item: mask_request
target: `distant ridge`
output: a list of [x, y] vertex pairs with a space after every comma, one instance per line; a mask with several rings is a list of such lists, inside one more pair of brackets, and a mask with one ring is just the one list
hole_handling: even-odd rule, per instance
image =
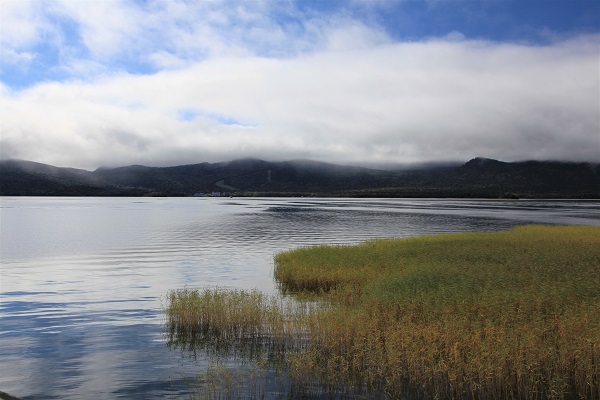
[[62, 168], [30, 161], [18, 160], [0, 161], [0, 195], [5, 196], [191, 196], [197, 193], [215, 193], [240, 196], [272, 196], [389, 197], [519, 198], [600, 198], [600, 164], [594, 163], [543, 161], [505, 162], [487, 158], [477, 157], [459, 166], [453, 166], [397, 171], [334, 164], [309, 160], [297, 160], [273, 162], [250, 158], [216, 163], [203, 163], [166, 167], [150, 167], [138, 165], [114, 168], [102, 167], [93, 171], [71, 168]]

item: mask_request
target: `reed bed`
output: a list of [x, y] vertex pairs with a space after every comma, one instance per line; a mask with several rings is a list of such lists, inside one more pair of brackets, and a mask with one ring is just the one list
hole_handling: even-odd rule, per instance
[[179, 345], [194, 343], [190, 338], [201, 337], [240, 343], [250, 338], [259, 338], [251, 343], [269, 343], [261, 357], [285, 372], [292, 391], [302, 397], [486, 399], [600, 399], [600, 227], [576, 227], [523, 226], [507, 232], [452, 234], [403, 239], [372, 240], [356, 246], [319, 246], [294, 250], [276, 255], [274, 274], [282, 292], [300, 299], [320, 299], [319, 306], [308, 308], [302, 302], [282, 304], [280, 298], [254, 292], [186, 289], [169, 293], [167, 315], [172, 336]]
[[[297, 364], [303, 366], [302, 373], [320, 377], [323, 383], [359, 386], [394, 398], [409, 395], [420, 398], [527, 399], [600, 399], [600, 229], [593, 227], [560, 227], [526, 226], [509, 232], [442, 235], [407, 239], [370, 241], [358, 246], [324, 246], [297, 250], [277, 255], [275, 275], [285, 291], [319, 290], [319, 282], [328, 281], [323, 295], [338, 306], [312, 315], [310, 328], [312, 349], [298, 356]], [[331, 272], [334, 279], [323, 278]]]

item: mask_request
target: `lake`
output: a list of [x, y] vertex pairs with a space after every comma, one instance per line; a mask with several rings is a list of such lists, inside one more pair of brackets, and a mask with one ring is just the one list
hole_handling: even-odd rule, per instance
[[187, 398], [191, 381], [207, 365], [201, 356], [191, 357], [167, 347], [163, 328], [162, 300], [170, 289], [215, 286], [277, 292], [272, 276], [274, 254], [288, 249], [325, 243], [346, 244], [357, 243], [371, 238], [402, 237], [450, 232], [506, 230], [521, 224], [571, 224], [600, 226], [600, 203], [595, 201], [386, 199], [240, 198], [64, 198], [2, 197], [0, 201], [0, 390], [29, 399]]

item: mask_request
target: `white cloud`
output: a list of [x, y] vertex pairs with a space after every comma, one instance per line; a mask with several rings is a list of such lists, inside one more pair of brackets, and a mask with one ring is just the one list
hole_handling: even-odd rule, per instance
[[[62, 72], [68, 80], [41, 83], [20, 91], [1, 88], [0, 99], [2, 114], [0, 156], [21, 158], [62, 165], [94, 168], [100, 165], [142, 164], [165, 165], [253, 156], [273, 159], [304, 157], [338, 162], [464, 160], [474, 156], [487, 156], [509, 161], [529, 158], [589, 160], [600, 159], [598, 35], [583, 35], [546, 46], [531, 46], [468, 40], [458, 32], [424, 42], [396, 43], [379, 27], [341, 13], [328, 16], [318, 14], [302, 15], [287, 2], [214, 2], [154, 1], [139, 3], [112, 0], [88, 2], [59, 0], [43, 2], [2, 2], [2, 63], [35, 63], [39, 44], [57, 49], [59, 62], [49, 68]], [[126, 72], [128, 63], [152, 65], [159, 72], [143, 75]], [[377, 1], [359, 2], [363, 8], [380, 7]], [[285, 21], [273, 17], [285, 13]]]
[[[36, 54], [30, 48], [37, 43], [43, 24], [33, 2], [25, 0], [22, 1], [10, 0], [0, 2], [0, 57], [3, 65], [16, 65], [19, 68], [27, 68], [32, 61], [36, 58]], [[6, 68], [3, 66], [2, 71]]]
[[26, 51], [16, 51], [15, 49], [7, 48], [0, 48], [0, 56], [5, 64], [16, 64], [22, 67], [24, 66], [25, 68], [37, 57], [34, 53]]
[[172, 53], [162, 50], [150, 54], [147, 59], [155, 66], [160, 69], [174, 69], [183, 67], [189, 64], [188, 62]]
[[36, 23], [39, 19], [33, 2], [25, 0], [5, 0], [0, 3], [0, 18], [2, 22], [1, 28], [2, 40], [3, 46], [7, 46], [13, 49], [30, 44], [36, 40], [38, 35], [39, 23]]
[[[598, 59], [594, 44], [599, 36], [585, 36], [549, 47], [531, 47], [467, 41], [449, 42], [444, 40], [421, 43], [387, 44], [359, 49], [328, 51], [281, 60], [256, 57], [233, 57], [212, 59], [183, 68], [145, 76], [123, 74], [110, 76], [87, 83], [77, 82], [42, 84], [20, 93], [3, 93], [2, 157], [17, 157], [62, 165], [88, 167], [136, 163], [162, 165], [230, 159], [243, 156], [258, 156], [272, 159], [302, 157], [343, 162], [366, 161], [415, 161], [465, 159], [478, 155], [510, 160], [533, 158], [591, 160], [600, 158], [599, 136]], [[198, 111], [197, 118], [181, 119], [181, 109]], [[250, 126], [222, 123], [227, 118]]]
[[56, 0], [53, 9], [53, 14], [69, 19], [76, 23], [79, 35], [82, 42], [95, 58], [109, 58], [134, 47], [137, 42], [143, 40], [141, 25], [144, 20], [144, 16], [137, 7], [130, 6], [127, 2], [118, 0], [88, 1]]

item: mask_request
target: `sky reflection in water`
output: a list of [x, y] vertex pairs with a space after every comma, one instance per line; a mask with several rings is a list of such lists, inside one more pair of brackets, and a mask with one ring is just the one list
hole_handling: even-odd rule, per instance
[[0, 389], [19, 396], [36, 399], [185, 397], [190, 388], [190, 380], [207, 365], [204, 357], [194, 358], [177, 351], [170, 352], [165, 343], [161, 299], [168, 290], [185, 287], [218, 286], [276, 292], [272, 277], [273, 254], [296, 247], [326, 243], [355, 243], [375, 237], [401, 237], [444, 232], [502, 230], [525, 223], [582, 224], [600, 226], [600, 204], [590, 201], [529, 201], [321, 199], [196, 199], [2, 198], [0, 205], [1, 315], [0, 348]]

